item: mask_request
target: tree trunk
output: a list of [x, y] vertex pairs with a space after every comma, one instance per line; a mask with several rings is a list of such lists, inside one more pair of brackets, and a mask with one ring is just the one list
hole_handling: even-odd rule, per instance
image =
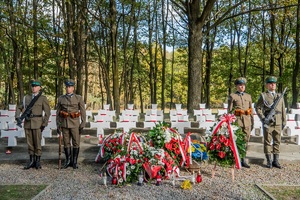
[[65, 27], [67, 30], [67, 47], [68, 59], [69, 73], [69, 77], [72, 79], [76, 78], [75, 77], [74, 70], [75, 72], [74, 56], [73, 45], [73, 41], [74, 35], [73, 37], [74, 19], [74, 10], [73, 5], [69, 2], [71, 1], [65, 1], [66, 5], [66, 27]]
[[189, 78], [188, 83], [188, 112], [193, 114], [193, 109], [197, 108], [201, 102], [202, 80], [202, 66], [203, 68], [202, 61], [202, 44], [203, 38], [202, 30], [203, 26], [211, 11], [216, 0], [207, 1], [202, 13], [200, 11], [200, 0], [195, 0], [190, 2], [186, 1], [185, 7], [187, 8], [187, 13], [189, 29], [188, 42], [188, 47], [189, 51], [188, 56], [189, 56], [188, 67], [188, 74]]
[[[273, 11], [271, 10], [269, 13], [270, 17], [269, 22], [270, 20], [270, 69], [269, 74], [271, 75], [275, 75], [274, 72], [275, 72], [274, 69], [275, 52], [275, 33], [276, 29], [275, 24], [275, 15]], [[272, 0], [270, 0], [269, 3], [269, 7], [272, 9], [274, 6], [272, 2]]]
[[300, 53], [300, 15], [300, 0], [298, 0], [297, 15], [297, 19], [296, 38], [296, 53], [295, 57], [296, 61], [295, 66], [293, 71], [292, 82], [292, 108], [297, 108], [296, 103], [298, 102], [299, 92], [299, 77]]
[[[13, 59], [12, 66], [14, 66], [16, 71], [17, 77], [17, 81], [18, 85], [17, 85], [19, 93], [19, 100], [22, 101], [24, 94], [23, 75], [22, 69], [20, 64], [21, 60], [20, 55], [20, 51], [17, 36], [16, 23], [14, 15], [14, 9], [12, 1], [8, 0], [7, 0], [7, 4], [9, 12], [10, 28], [10, 34], [13, 46]], [[8, 103], [11, 102], [10, 100], [14, 101], [15, 97], [14, 96], [13, 87], [9, 87], [9, 95], [12, 96], [8, 98]]]
[[37, 0], [33, 0], [33, 56], [34, 62], [33, 60], [34, 66], [34, 79], [38, 79], [39, 78], [38, 69], [38, 51], [37, 30]]
[[114, 0], [110, 0], [110, 23], [111, 33], [110, 32], [111, 42], [112, 64], [113, 82], [113, 94], [114, 104], [114, 108], [116, 111], [116, 113], [117, 117], [120, 113], [120, 101], [119, 84], [118, 60], [117, 37], [117, 18], [116, 1]]

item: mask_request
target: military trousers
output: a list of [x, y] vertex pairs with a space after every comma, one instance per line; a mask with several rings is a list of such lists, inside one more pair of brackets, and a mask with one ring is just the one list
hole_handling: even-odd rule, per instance
[[271, 153], [275, 154], [279, 154], [280, 152], [281, 133], [282, 129], [282, 125], [275, 125], [271, 126], [271, 124], [268, 128], [264, 127], [263, 129], [264, 141], [264, 153], [267, 154], [271, 154]]
[[242, 130], [244, 134], [244, 140], [246, 143], [246, 151], [247, 149], [250, 138], [251, 132], [251, 127], [249, 126], [245, 127], [241, 127]]
[[41, 129], [24, 129], [28, 147], [28, 151], [29, 155], [32, 155], [41, 156], [42, 152], [41, 143], [42, 136]]
[[79, 148], [80, 146], [80, 139], [79, 128], [66, 128], [62, 127], [63, 139], [64, 144], [64, 148], [67, 148], [73, 146], [73, 148]]

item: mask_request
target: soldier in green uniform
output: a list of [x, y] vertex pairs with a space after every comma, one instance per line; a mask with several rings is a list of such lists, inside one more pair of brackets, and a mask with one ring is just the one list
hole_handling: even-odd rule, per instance
[[[238, 90], [234, 93], [230, 94], [228, 101], [228, 113], [234, 113], [237, 119], [237, 122], [240, 127], [245, 135], [246, 149], [250, 138], [251, 130], [253, 129], [254, 121], [252, 109], [252, 100], [251, 95], [245, 92], [246, 79], [242, 77], [235, 79], [236, 90]], [[244, 158], [242, 158], [241, 161], [241, 165], [246, 168], [250, 168], [250, 167], [246, 162]]]
[[[276, 87], [277, 77], [271, 76], [266, 78], [266, 85], [267, 91], [262, 93], [261, 94], [256, 105], [256, 110], [257, 114], [264, 125], [263, 131], [264, 133], [264, 152], [266, 156], [267, 162], [267, 168], [272, 168], [272, 166], [278, 168], [282, 168], [278, 160], [280, 151], [281, 133], [286, 123], [286, 111], [285, 104], [283, 98], [281, 98], [278, 104], [275, 109], [275, 117], [274, 122], [266, 126], [265, 123], [265, 119], [271, 109], [271, 107], [281, 94], [276, 93]], [[273, 162], [271, 162], [271, 153], [273, 153]], [[271, 143], [273, 139], [273, 144]]]
[[[66, 158], [65, 163], [63, 167], [64, 169], [70, 167], [68, 166], [73, 166], [74, 170], [78, 168], [77, 162], [80, 146], [80, 139], [82, 131], [85, 126], [86, 121], [86, 114], [85, 105], [82, 96], [74, 94], [74, 88], [75, 84], [74, 80], [69, 79], [65, 81], [66, 90], [66, 94], [59, 97], [57, 105], [57, 122], [58, 132], [63, 134], [64, 150]], [[71, 162], [71, 139], [73, 147], [72, 149], [73, 153], [72, 160]]]
[[[42, 136], [42, 132], [47, 125], [48, 125], [48, 121], [50, 116], [50, 108], [49, 103], [46, 96], [41, 95], [38, 99], [34, 104], [32, 108], [31, 113], [28, 119], [24, 121], [24, 128], [28, 146], [28, 151], [30, 158], [30, 162], [23, 169], [29, 169], [34, 167], [37, 169], [41, 168], [40, 160], [42, 152], [41, 143]], [[24, 96], [22, 104], [16, 109], [16, 117], [20, 117], [20, 113], [24, 111], [30, 103], [33, 98], [40, 92], [41, 86], [41, 82], [38, 80], [32, 80], [31, 82], [32, 94]], [[42, 115], [44, 110], [44, 116]]]

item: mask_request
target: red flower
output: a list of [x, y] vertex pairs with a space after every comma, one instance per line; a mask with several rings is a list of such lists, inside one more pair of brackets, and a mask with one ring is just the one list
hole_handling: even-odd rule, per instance
[[228, 139], [226, 139], [224, 143], [225, 146], [230, 146], [231, 145], [231, 141]]
[[224, 158], [226, 154], [225, 152], [221, 151], [218, 153], [218, 155], [220, 158]]
[[135, 159], [130, 159], [130, 161], [129, 161], [131, 165], [133, 165], [137, 162], [136, 161]]
[[166, 143], [165, 146], [166, 149], [171, 150], [172, 150], [172, 144], [170, 143]]
[[212, 150], [214, 150], [215, 149], [215, 145], [212, 143], [209, 144], [209, 149]]
[[217, 143], [219, 144], [216, 144], [216, 149], [219, 150], [221, 149], [221, 143]]
[[225, 136], [221, 134], [219, 137], [219, 141], [222, 143], [225, 142], [226, 138]]
[[154, 158], [155, 157], [157, 159], [161, 159], [161, 155], [155, 154]]
[[213, 143], [217, 141], [218, 140], [217, 136], [214, 136], [212, 139], [212, 141]]

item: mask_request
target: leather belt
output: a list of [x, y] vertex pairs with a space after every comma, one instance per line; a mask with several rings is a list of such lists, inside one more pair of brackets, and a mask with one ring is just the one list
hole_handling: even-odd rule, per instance
[[36, 115], [32, 114], [31, 113], [30, 118], [38, 117], [42, 117], [44, 115]]
[[252, 108], [250, 108], [246, 110], [238, 109], [235, 110], [234, 113], [235, 116], [250, 115], [252, 114]]

